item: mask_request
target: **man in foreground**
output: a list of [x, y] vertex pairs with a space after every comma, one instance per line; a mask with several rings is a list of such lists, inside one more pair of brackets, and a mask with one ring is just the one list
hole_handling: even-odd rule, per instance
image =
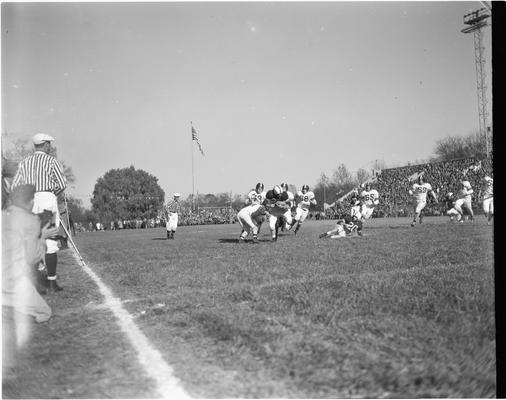
[[[32, 213], [39, 214], [50, 211], [52, 224], [58, 228], [60, 224], [60, 215], [58, 206], [57, 197], [66, 189], [66, 182], [63, 167], [59, 161], [50, 154], [51, 150], [51, 143], [55, 138], [43, 133], [37, 133], [33, 138], [33, 142], [35, 150], [33, 154], [27, 157], [20, 162], [17, 172], [13, 180], [12, 188], [22, 185], [33, 185], [35, 189], [34, 201]], [[59, 249], [59, 242], [56, 236], [47, 238], [46, 243], [45, 265], [47, 270], [47, 283], [49, 290], [55, 292], [63, 290], [56, 282], [57, 258], [57, 253]]]

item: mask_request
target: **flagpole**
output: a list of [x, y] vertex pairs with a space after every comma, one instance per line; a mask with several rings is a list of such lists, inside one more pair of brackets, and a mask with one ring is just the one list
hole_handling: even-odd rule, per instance
[[194, 160], [193, 137], [193, 130], [192, 121], [190, 121], [191, 127], [191, 137], [192, 157], [192, 211], [194, 211], [195, 193], [195, 188], [194, 169]]

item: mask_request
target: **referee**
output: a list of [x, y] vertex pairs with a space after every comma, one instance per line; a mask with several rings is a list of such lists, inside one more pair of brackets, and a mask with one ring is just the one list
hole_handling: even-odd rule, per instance
[[181, 205], [179, 201], [180, 195], [179, 193], [174, 193], [173, 200], [168, 202], [165, 207], [165, 209], [167, 216], [167, 221], [166, 225], [167, 233], [167, 239], [174, 239], [174, 235], [177, 229], [178, 223], [178, 214], [181, 210]]
[[[13, 188], [20, 185], [30, 184], [35, 186], [34, 205], [32, 211], [35, 214], [40, 214], [46, 210], [52, 212], [52, 222], [57, 228], [60, 224], [60, 216], [56, 197], [66, 189], [66, 181], [61, 163], [56, 158], [49, 154], [51, 150], [51, 143], [55, 138], [43, 133], [37, 133], [33, 138], [33, 142], [35, 150], [33, 154], [23, 159], [20, 163], [12, 184]], [[46, 247], [45, 262], [47, 270], [47, 285], [50, 292], [57, 292], [64, 289], [57, 284], [56, 279], [58, 241], [55, 238], [51, 239], [46, 239]]]

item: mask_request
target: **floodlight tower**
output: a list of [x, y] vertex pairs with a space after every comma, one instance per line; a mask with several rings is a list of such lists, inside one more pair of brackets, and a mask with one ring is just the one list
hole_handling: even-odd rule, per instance
[[486, 7], [477, 10], [464, 15], [464, 24], [470, 25], [460, 31], [463, 33], [474, 33], [475, 62], [476, 66], [476, 75], [478, 99], [479, 123], [479, 131], [480, 137], [485, 139], [487, 157], [491, 148], [491, 132], [487, 120], [488, 114], [487, 110], [486, 85], [486, 80], [485, 63], [482, 28], [488, 26], [487, 19], [491, 17], [491, 11], [490, 7], [486, 2], [482, 2]]

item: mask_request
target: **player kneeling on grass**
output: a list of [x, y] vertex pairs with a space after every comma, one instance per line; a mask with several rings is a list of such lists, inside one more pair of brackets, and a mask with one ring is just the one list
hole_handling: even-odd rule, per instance
[[319, 235], [319, 238], [329, 238], [334, 239], [346, 237], [351, 236], [355, 231], [358, 236], [363, 236], [362, 230], [363, 224], [359, 218], [348, 215], [341, 219], [337, 220], [335, 228], [329, 231], [323, 233]]
[[242, 230], [241, 234], [239, 238], [240, 242], [244, 242], [247, 236], [251, 233], [253, 236], [253, 243], [258, 243], [258, 235], [261, 225], [265, 219], [265, 213], [266, 215], [265, 207], [258, 204], [244, 207], [238, 212], [237, 217], [238, 221], [241, 226]]
[[296, 214], [294, 218], [294, 222], [293, 225], [296, 225], [294, 232], [295, 236], [296, 235], [301, 226], [308, 216], [310, 205], [317, 205], [313, 191], [309, 191], [309, 185], [303, 185], [301, 191], [297, 192], [296, 198], [297, 202]]

